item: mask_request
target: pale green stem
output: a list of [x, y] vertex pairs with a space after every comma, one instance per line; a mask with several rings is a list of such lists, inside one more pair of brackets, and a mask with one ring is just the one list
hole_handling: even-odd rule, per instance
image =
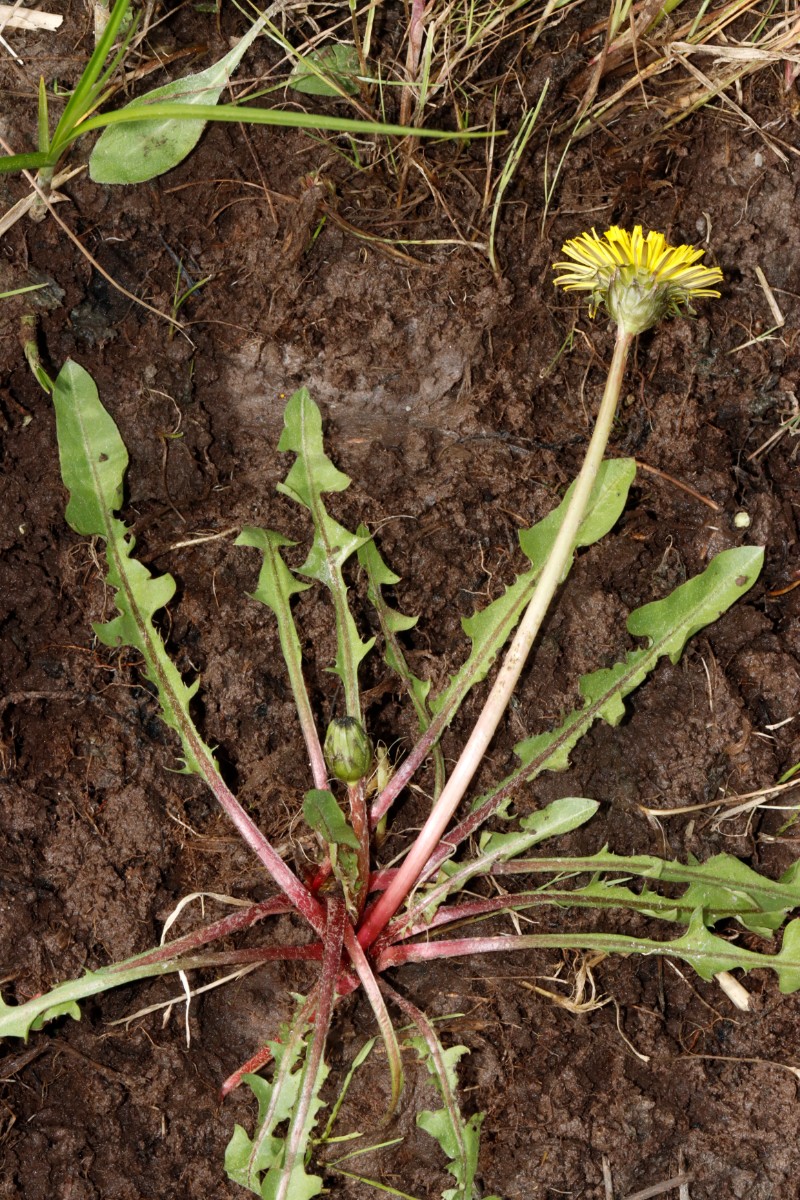
[[445, 787], [418, 837], [388, 888], [368, 912], [358, 934], [362, 946], [370, 946], [416, 884], [429, 857], [436, 847], [482, 760], [511, 697], [532, 646], [573, 552], [576, 535], [586, 510], [593, 486], [606, 449], [615, 415], [632, 335], [618, 328], [613, 358], [592, 437], [566, 514], [528, 606], [478, 720]]

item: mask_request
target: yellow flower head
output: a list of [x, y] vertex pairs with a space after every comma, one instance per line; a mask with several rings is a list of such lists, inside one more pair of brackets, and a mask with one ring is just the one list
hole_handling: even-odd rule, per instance
[[670, 247], [663, 234], [650, 231], [645, 238], [639, 225], [631, 233], [613, 225], [601, 238], [594, 229], [564, 243], [562, 254], [571, 261], [556, 262], [554, 270], [561, 273], [554, 282], [568, 291], [590, 291], [590, 315], [594, 316], [600, 304], [604, 304], [611, 316], [622, 329], [631, 334], [638, 334], [651, 327], [665, 316], [678, 313], [683, 305], [692, 314], [691, 300], [697, 297], [717, 297], [721, 294], [714, 287], [724, 279], [721, 270], [698, 265], [705, 251], [686, 245]]

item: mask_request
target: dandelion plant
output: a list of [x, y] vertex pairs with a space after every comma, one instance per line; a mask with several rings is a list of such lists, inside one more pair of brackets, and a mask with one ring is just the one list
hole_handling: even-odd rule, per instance
[[[735, 969], [772, 968], [784, 993], [800, 989], [800, 919], [786, 925], [778, 952], [761, 949], [755, 939], [771, 939], [800, 904], [800, 863], [772, 882], [728, 854], [686, 864], [649, 855], [617, 856], [606, 849], [580, 860], [558, 853], [557, 838], [591, 820], [599, 805], [590, 797], [566, 797], [517, 820], [513, 806], [520, 789], [545, 771], [565, 771], [572, 749], [596, 721], [618, 724], [627, 698], [667, 656], [676, 663], [689, 639], [753, 587], [764, 549], [745, 545], [716, 555], [701, 574], [628, 615], [627, 631], [640, 642], [621, 660], [580, 679], [581, 704], [552, 728], [533, 733], [514, 747], [519, 765], [480, 796], [470, 786], [509, 704], [544, 617], [578, 550], [608, 534], [622, 512], [636, 468], [631, 459], [603, 460], [631, 344], [635, 336], [717, 291], [722, 272], [700, 264], [700, 250], [669, 246], [662, 234], [611, 228], [601, 238], [594, 231], [566, 243], [556, 270], [559, 287], [588, 292], [593, 315], [602, 305], [618, 327], [613, 360], [583, 466], [558, 508], [519, 536], [525, 563], [507, 591], [463, 623], [471, 644], [465, 663], [438, 693], [413, 673], [403, 640], [417, 619], [389, 605], [383, 590], [399, 583], [364, 526], [352, 533], [328, 512], [325, 497], [350, 485], [326, 452], [321, 412], [302, 388], [287, 403], [279, 449], [294, 458], [280, 491], [305, 510], [311, 533], [303, 562], [292, 570], [284, 557], [291, 544], [279, 531], [247, 527], [237, 539], [244, 552], [261, 554], [261, 572], [251, 599], [273, 611], [309, 764], [309, 785], [301, 812], [318, 848], [313, 871], [298, 870], [278, 854], [227, 786], [191, 711], [197, 683], [182, 680], [159, 630], [158, 614], [176, 588], [170, 575], [155, 577], [134, 557], [134, 538], [119, 516], [128, 453], [87, 372], [68, 361], [52, 387], [64, 483], [71, 494], [66, 517], [78, 534], [102, 538], [119, 616], [94, 630], [105, 645], [137, 647], [167, 723], [179, 739], [185, 770], [203, 779], [271, 878], [275, 896], [159, 947], [15, 1005], [0, 1002], [0, 1034], [23, 1037], [60, 1015], [79, 1016], [78, 1000], [133, 980], [202, 966], [253, 967], [277, 958], [317, 963], [318, 978], [283, 1029], [272, 1029], [265, 1009], [263, 1043], [225, 1085], [225, 1091], [245, 1081], [259, 1102], [252, 1134], [238, 1125], [227, 1150], [225, 1168], [235, 1182], [269, 1200], [305, 1200], [323, 1191], [327, 1174], [349, 1174], [322, 1149], [340, 1106], [336, 1102], [325, 1135], [315, 1143], [313, 1130], [330, 1095], [325, 1050], [338, 999], [363, 987], [386, 1048], [393, 1110], [403, 1089], [403, 1050], [414, 1049], [432, 1075], [441, 1107], [419, 1113], [418, 1124], [441, 1145], [454, 1181], [446, 1200], [474, 1200], [479, 1193], [479, 1113], [465, 1118], [458, 1103], [456, 1067], [465, 1047], [443, 1045], [429, 1020], [403, 992], [403, 964], [498, 951], [568, 948], [679, 957], [705, 979]], [[341, 684], [344, 711], [321, 736], [305, 679], [293, 598], [315, 584], [329, 594], [336, 647], [332, 669]], [[414, 708], [420, 737], [401, 762], [379, 761], [366, 721], [359, 673], [376, 640]], [[598, 930], [521, 934], [496, 922], [544, 905], [595, 910], [628, 910], [678, 929], [677, 936], [634, 937]], [[435, 762], [435, 793], [426, 823], [393, 866], [381, 862], [379, 836], [397, 798], [429, 758]], [[310, 941], [218, 951], [211, 944], [287, 911], [299, 914], [311, 929]], [[465, 698], [488, 677], [508, 642], [482, 710], [455, 766], [447, 776], [440, 740]], [[363, 638], [350, 591], [356, 564], [363, 570], [380, 637]], [[496, 894], [481, 887], [481, 878], [519, 875], [540, 876], [539, 886]], [[411, 1022], [412, 1035], [396, 1031], [392, 1012]], [[471, 934], [469, 925], [493, 918], [489, 932]], [[714, 928], [728, 921], [725, 938]]]

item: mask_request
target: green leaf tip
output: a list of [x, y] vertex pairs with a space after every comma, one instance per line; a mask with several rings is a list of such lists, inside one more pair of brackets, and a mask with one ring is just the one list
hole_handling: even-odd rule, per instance
[[324, 841], [329, 846], [345, 846], [358, 850], [359, 846], [358, 838], [347, 821], [333, 794], [329, 791], [318, 789], [312, 789], [306, 793], [303, 805], [303, 815], [306, 822]]
[[346, 43], [336, 43], [321, 48], [303, 57], [293, 69], [287, 85], [302, 94], [322, 96], [339, 96], [343, 91], [350, 95], [357, 95], [359, 90], [357, 77], [360, 67], [358, 54], [354, 46]]
[[[677, 663], [686, 641], [702, 628], [716, 620], [754, 585], [763, 565], [764, 548], [757, 546], [742, 546], [724, 551], [714, 557], [703, 572], [678, 587], [666, 598], [643, 606], [629, 615], [627, 626], [631, 635], [650, 638], [651, 645], [661, 641], [665, 648], [660, 652], [668, 654], [673, 663]], [[671, 623], [681, 629], [678, 635], [670, 635], [669, 630]]]

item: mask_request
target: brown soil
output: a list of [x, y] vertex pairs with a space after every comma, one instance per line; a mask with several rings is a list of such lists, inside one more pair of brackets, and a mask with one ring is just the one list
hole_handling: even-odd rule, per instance
[[[625, 614], [700, 570], [714, 552], [749, 540], [767, 546], [758, 587], [633, 697], [621, 728], [598, 727], [576, 750], [569, 774], [545, 776], [517, 802], [521, 812], [567, 794], [599, 799], [602, 813], [567, 847], [706, 857], [726, 849], [775, 878], [796, 856], [796, 831], [774, 838], [787, 814], [762, 810], [716, 826], [708, 812], [648, 823], [636, 805], [669, 809], [768, 786], [800, 758], [800, 654], [796, 442], [787, 434], [758, 459], [750, 456], [796, 405], [800, 200], [795, 170], [733, 114], [709, 109], [662, 136], [658, 107], [572, 147], [542, 232], [544, 137], [534, 143], [508, 193], [497, 236], [503, 279], [495, 280], [480, 250], [462, 245], [411, 247], [404, 258], [358, 239], [333, 217], [391, 237], [485, 239], [483, 144], [423, 152], [442, 194], [435, 200], [412, 167], [399, 210], [397, 181], [384, 164], [358, 172], [329, 144], [299, 133], [215, 126], [185, 163], [162, 180], [123, 191], [75, 178], [57, 211], [107, 273], [158, 308], [169, 312], [179, 258], [205, 285], [182, 311], [192, 343], [109, 286], [53, 220], [18, 223], [3, 240], [1, 288], [47, 279], [37, 298], [41, 346], [52, 371], [71, 356], [90, 371], [131, 452], [125, 512], [145, 562], [179, 581], [169, 613], [169, 644], [182, 670], [202, 673], [200, 724], [257, 823], [276, 844], [287, 842], [308, 777], [270, 613], [245, 598], [256, 582], [256, 554], [233, 548], [233, 535], [188, 546], [192, 538], [255, 523], [304, 538], [301, 515], [273, 490], [288, 464], [276, 450], [285, 396], [305, 384], [322, 408], [332, 457], [355, 481], [335, 511], [378, 529], [383, 556], [401, 576], [399, 606], [422, 617], [408, 645], [416, 668], [438, 685], [465, 654], [460, 619], [501, 591], [520, 564], [515, 531], [551, 509], [580, 462], [612, 347], [611, 330], [580, 315], [574, 345], [562, 352], [577, 306], [552, 291], [549, 268], [563, 240], [589, 226], [642, 223], [684, 243], [705, 238], [726, 275], [723, 298], [640, 339], [611, 449], [685, 482], [719, 509], [642, 469], [614, 534], [580, 558], [548, 622], [522, 690], [484, 769], [483, 782], [509, 769], [514, 741], [549, 724], [573, 701], [580, 672], [613, 662], [628, 647]], [[29, 374], [17, 341], [23, 301], [2, 302], [3, 370], [2, 815], [0, 961], [6, 999], [19, 999], [154, 944], [179, 898], [197, 890], [261, 899], [271, 888], [198, 781], [174, 773], [175, 749], [130, 653], [105, 650], [90, 633], [110, 605], [94, 548], [66, 527], [51, 404]], [[619, 1198], [690, 1171], [690, 1200], [790, 1200], [798, 1194], [800, 1111], [796, 1102], [800, 1005], [766, 972], [748, 976], [755, 1011], [740, 1014], [720, 991], [667, 960], [605, 960], [593, 968], [597, 989], [614, 1003], [576, 1016], [527, 988], [577, 964], [555, 952], [403, 969], [392, 981], [431, 1016], [459, 1013], [442, 1034], [471, 1048], [460, 1070], [466, 1110], [485, 1110], [480, 1185], [505, 1199], [605, 1197], [604, 1158]], [[307, 991], [314, 971], [275, 965], [195, 999], [187, 1048], [182, 1008], [112, 1024], [177, 992], [171, 979], [127, 987], [83, 1004], [81, 1023], [65, 1020], [3, 1050], [0, 1119], [0, 1196], [27, 1200], [219, 1200], [244, 1194], [224, 1177], [221, 1160], [235, 1121], [252, 1128], [254, 1106], [243, 1088], [221, 1103], [218, 1087], [289, 1015], [290, 993]], [[426, 1200], [452, 1184], [436, 1144], [414, 1128], [414, 1113], [432, 1101], [423, 1070], [412, 1065], [399, 1119], [381, 1128], [386, 1067], [379, 1049], [356, 1078], [339, 1130], [404, 1144], [349, 1163], [354, 1171]], [[6, 66], [4, 134], [18, 150], [32, 142], [38, 74], [73, 82], [91, 50], [85, 10], [71, 5], [60, 36], [12, 34], [25, 67]], [[531, 57], [516, 43], [485, 67], [502, 75], [515, 58], [528, 103], [552, 75], [545, 129], [572, 110], [568, 92], [595, 43], [574, 50], [569, 19], [545, 35]], [[339, 706], [328, 607], [315, 590], [298, 602], [314, 705], [323, 726]], [[784, 144], [797, 140], [797, 118], [777, 64], [747, 80], [737, 102]], [[371, 732], [408, 746], [414, 725], [377, 656], [366, 667]], [[375, 1027], [366, 1001], [355, 996], [338, 1010], [330, 1062], [343, 1069]], [[159, 28], [166, 49], [209, 41], [205, 63], [222, 48], [211, 15], [184, 9]], [[425, 812], [423, 795], [413, 792], [395, 810], [390, 855]], [[754, 269], [761, 267], [787, 320], [772, 338], [750, 342], [774, 322]], [[521, 114], [519, 89], [505, 86], [499, 124], [515, 130]], [[331, 1194], [357, 1200], [375, 1191], [330, 1171]], [[475, 709], [471, 704], [444, 741], [451, 760]], [[246, 61], [254, 76], [277, 60], [265, 42]], [[20, 179], [0, 176], [3, 209], [25, 192]], [[575, 915], [558, 911], [536, 919], [552, 931], [568, 927]], [[223, 15], [226, 34], [242, 28], [233, 7]], [[740, 509], [753, 519], [744, 533], [732, 521]], [[200, 920], [195, 904], [179, 928]]]

